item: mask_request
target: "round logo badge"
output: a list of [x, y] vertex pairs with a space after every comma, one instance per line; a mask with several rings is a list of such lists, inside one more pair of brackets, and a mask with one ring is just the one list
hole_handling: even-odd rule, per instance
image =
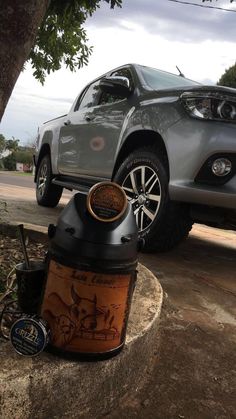
[[102, 182], [93, 186], [90, 190], [87, 199], [87, 207], [90, 214], [95, 218], [100, 221], [105, 222], [112, 222], [120, 218], [124, 213], [127, 207], [127, 200], [126, 195], [122, 188], [118, 184], [111, 182]]
[[10, 341], [16, 352], [22, 355], [29, 356], [34, 356], [38, 354], [43, 351], [49, 340], [49, 330], [47, 325], [45, 321], [35, 316], [35, 318], [28, 316], [24, 316], [19, 319], [15, 322], [11, 328], [10, 335]]

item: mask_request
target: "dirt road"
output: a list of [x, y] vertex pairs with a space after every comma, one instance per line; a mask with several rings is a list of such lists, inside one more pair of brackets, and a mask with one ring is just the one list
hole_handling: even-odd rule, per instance
[[[21, 200], [24, 199], [28, 200], [35, 201], [35, 185], [33, 175], [25, 175], [20, 173], [14, 172], [8, 172], [0, 171], [0, 198], [5, 199], [17, 199]], [[67, 190], [64, 190], [62, 195], [61, 202], [66, 203], [70, 198], [74, 194]]]

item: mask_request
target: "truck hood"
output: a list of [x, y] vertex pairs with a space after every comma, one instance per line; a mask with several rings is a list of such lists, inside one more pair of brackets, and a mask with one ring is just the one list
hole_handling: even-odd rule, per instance
[[184, 92], [193, 92], [204, 93], [204, 92], [208, 93], [213, 92], [211, 93], [216, 93], [233, 96], [236, 97], [236, 89], [223, 86], [207, 85], [197, 85], [180, 87], [173, 89], [174, 88], [162, 90], [158, 90], [152, 91], [156, 94], [163, 96], [165, 93], [169, 96], [181, 95]]
[[165, 98], [169, 101], [177, 100], [183, 93], [195, 93], [199, 95], [206, 93], [206, 95], [211, 93], [215, 94], [219, 94], [232, 97], [232, 99], [236, 99], [236, 89], [222, 86], [206, 85], [202, 85], [198, 85], [186, 86], [182, 87], [172, 88], [160, 90], [146, 90], [142, 96], [142, 100], [149, 100]]
[[44, 122], [43, 125], [47, 124], [60, 119], [63, 118], [64, 118], [68, 115], [66, 114], [61, 116], [60, 116], [49, 120]]

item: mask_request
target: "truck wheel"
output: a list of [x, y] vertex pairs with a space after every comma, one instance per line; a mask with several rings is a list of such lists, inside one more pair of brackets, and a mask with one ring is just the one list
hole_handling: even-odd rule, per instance
[[192, 220], [189, 218], [187, 205], [170, 202], [168, 191], [168, 172], [166, 158], [159, 153], [153, 148], [144, 148], [131, 153], [122, 164], [115, 175], [113, 180], [122, 186], [133, 208], [139, 230], [140, 237], [144, 238], [145, 244], [143, 250], [144, 252], [167, 251], [174, 247], [187, 236], [192, 226]]
[[52, 174], [51, 163], [49, 155], [45, 155], [40, 161], [37, 173], [36, 182], [36, 196], [38, 204], [42, 206], [51, 207], [55, 207], [58, 203], [61, 197], [63, 189], [60, 185], [54, 185], [52, 182]]

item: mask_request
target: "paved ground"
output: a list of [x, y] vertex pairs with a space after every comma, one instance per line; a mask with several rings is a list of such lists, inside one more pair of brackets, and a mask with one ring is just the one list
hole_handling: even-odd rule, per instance
[[235, 282], [236, 262], [235, 254], [236, 248], [236, 242], [233, 233], [218, 232], [213, 229], [197, 226], [193, 231], [188, 240], [177, 249], [168, 254], [162, 255], [142, 256], [141, 261], [147, 265], [158, 277], [166, 294], [165, 302], [162, 314], [162, 333], [160, 353], [157, 354], [155, 370], [148, 385], [140, 398], [135, 396], [133, 401], [128, 400], [126, 405], [129, 409], [128, 417], [138, 416], [148, 418], [194, 418], [198, 419], [217, 418], [236, 418], [236, 353], [235, 349], [236, 341], [236, 286]]
[[[221, 230], [195, 225], [188, 239], [176, 249], [166, 254], [140, 255], [140, 261], [157, 275], [165, 292], [165, 299], [162, 314], [160, 351], [157, 343], [153, 349], [154, 359], [154, 370], [150, 372], [149, 382], [141, 394], [134, 394], [132, 398], [124, 398], [118, 410], [106, 413], [108, 418], [154, 418], [227, 419], [236, 418], [236, 314], [236, 286], [235, 282], [236, 262], [236, 232]], [[47, 226], [49, 222], [56, 222], [63, 205], [54, 210], [38, 207], [32, 199], [22, 200], [17, 190], [10, 196], [0, 187], [0, 199], [6, 197], [8, 213], [4, 213], [3, 219], [18, 222], [25, 222]]]

